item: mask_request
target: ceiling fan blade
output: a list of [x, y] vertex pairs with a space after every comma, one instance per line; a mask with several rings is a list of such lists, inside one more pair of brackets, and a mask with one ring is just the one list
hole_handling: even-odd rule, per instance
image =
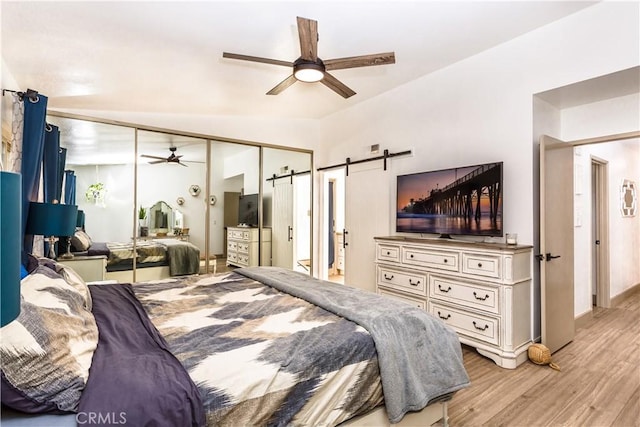
[[246, 55], [223, 52], [223, 57], [225, 58], [241, 60], [263, 63], [274, 65], [293, 67], [293, 63], [288, 61], [283, 61], [274, 59], [258, 57]]
[[150, 158], [155, 159], [166, 161], [166, 158], [164, 157], [162, 157], [150, 155], [141, 154], [140, 157]]
[[189, 166], [183, 163], [178, 161], [179, 162], [174, 162], [182, 166], [187, 167]]
[[150, 164], [154, 164], [167, 163], [167, 160], [165, 159], [163, 160], [159, 160], [147, 162]]
[[297, 22], [301, 52], [301, 57], [302, 59], [315, 62], [317, 59], [317, 46], [318, 40], [317, 21], [308, 19], [307, 18], [297, 17]]
[[393, 64], [395, 63], [395, 55], [393, 51], [385, 53], [366, 55], [333, 59], [323, 61], [326, 70], [333, 70], [380, 65]]
[[324, 77], [321, 81], [323, 84], [329, 88], [345, 98], [349, 98], [357, 93], [351, 89], [337, 79], [329, 73], [325, 72]]
[[288, 77], [273, 88], [268, 92], [267, 91], [267, 95], [277, 95], [296, 82], [296, 79], [294, 75], [291, 75]]

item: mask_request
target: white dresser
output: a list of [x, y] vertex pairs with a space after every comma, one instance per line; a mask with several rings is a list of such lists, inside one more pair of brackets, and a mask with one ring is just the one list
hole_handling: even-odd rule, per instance
[[259, 229], [250, 227], [227, 227], [227, 256], [226, 265], [231, 265], [239, 267], [254, 266], [262, 265], [265, 266], [271, 265], [271, 228], [262, 228], [262, 262], [258, 263], [259, 249]]
[[532, 284], [531, 275], [532, 247], [501, 244], [467, 242], [443, 239], [423, 239], [394, 236], [390, 237], [376, 237], [376, 287], [379, 294], [402, 300], [424, 309], [443, 320], [457, 332], [462, 343], [475, 347], [480, 354], [490, 358], [501, 367], [513, 369], [526, 360], [528, 347], [532, 342]]

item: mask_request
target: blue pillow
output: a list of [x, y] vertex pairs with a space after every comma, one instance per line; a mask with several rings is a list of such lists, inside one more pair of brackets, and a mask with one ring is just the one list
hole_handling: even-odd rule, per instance
[[21, 280], [27, 276], [29, 274], [24, 265], [21, 262], [20, 267], [20, 278]]

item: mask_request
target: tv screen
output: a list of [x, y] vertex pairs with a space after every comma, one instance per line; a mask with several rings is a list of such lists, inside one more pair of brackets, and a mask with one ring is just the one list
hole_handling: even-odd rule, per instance
[[459, 235], [503, 236], [503, 162], [497, 162], [478, 165], [403, 175], [397, 177], [396, 232], [440, 234], [444, 238], [452, 234]]
[[240, 196], [239, 200], [238, 219], [238, 224], [252, 226], [258, 226], [258, 194], [250, 194], [246, 195]]

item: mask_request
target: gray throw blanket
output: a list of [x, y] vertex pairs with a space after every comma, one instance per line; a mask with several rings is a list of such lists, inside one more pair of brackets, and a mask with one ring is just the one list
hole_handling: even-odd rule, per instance
[[200, 253], [199, 248], [191, 243], [174, 239], [154, 239], [154, 241], [163, 245], [167, 248], [167, 253], [170, 271], [171, 276], [193, 274], [199, 273]]
[[468, 386], [470, 382], [463, 364], [460, 342], [455, 332], [441, 321], [422, 310], [405, 303], [347, 286], [319, 280], [302, 273], [275, 267], [249, 267], [235, 270], [240, 274], [305, 300], [358, 324], [369, 331], [376, 345], [385, 402], [389, 420], [393, 423], [399, 422], [408, 411], [418, 411], [439, 398]]

